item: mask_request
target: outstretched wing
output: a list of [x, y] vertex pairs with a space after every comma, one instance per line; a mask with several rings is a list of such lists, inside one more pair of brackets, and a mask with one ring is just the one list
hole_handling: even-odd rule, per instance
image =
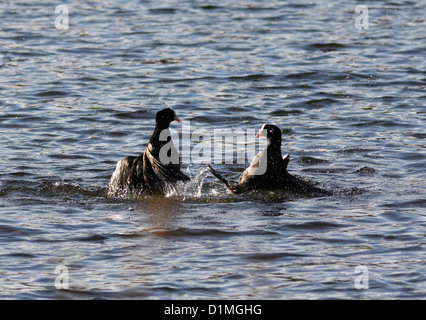
[[180, 181], [187, 181], [191, 179], [180, 171], [180, 165], [170, 164], [164, 165], [163, 163], [154, 157], [147, 146], [144, 153], [146, 157], [150, 163], [153, 171], [158, 177], [166, 182], [173, 183]]
[[108, 184], [109, 193], [114, 195], [123, 194], [137, 190], [142, 190], [145, 184], [142, 170], [143, 164], [143, 157], [138, 157], [128, 156], [118, 162], [115, 170], [111, 177], [109, 185]]

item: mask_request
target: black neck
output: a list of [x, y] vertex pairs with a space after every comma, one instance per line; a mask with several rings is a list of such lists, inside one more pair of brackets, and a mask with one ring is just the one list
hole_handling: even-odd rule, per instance
[[274, 156], [279, 155], [277, 156], [281, 157], [281, 137], [275, 137], [274, 140], [270, 139], [269, 139], [267, 148], [268, 152], [268, 155]]
[[279, 148], [280, 150], [281, 146], [282, 140], [281, 136], [276, 136], [278, 137], [274, 137], [274, 139], [269, 138], [268, 141], [268, 148]]
[[151, 143], [155, 143], [155, 142], [159, 141], [159, 138], [162, 131], [169, 128], [169, 123], [159, 122], [157, 122], [154, 130], [149, 142]]

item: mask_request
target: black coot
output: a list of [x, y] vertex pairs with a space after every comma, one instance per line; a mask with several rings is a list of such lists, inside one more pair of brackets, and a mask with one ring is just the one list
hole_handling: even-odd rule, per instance
[[211, 172], [229, 188], [233, 193], [238, 194], [244, 192], [255, 190], [286, 190], [297, 193], [312, 196], [319, 196], [330, 195], [333, 193], [311, 185], [304, 181], [295, 177], [286, 171], [290, 159], [289, 155], [282, 156], [281, 149], [281, 130], [274, 125], [265, 124], [256, 137], [265, 136], [268, 138], [268, 146], [264, 150], [257, 154], [250, 165], [241, 175], [238, 183], [234, 186], [230, 186], [226, 179], [210, 166], [208, 166]]
[[137, 157], [129, 156], [119, 161], [108, 185], [109, 193], [114, 195], [123, 194], [130, 192], [139, 194], [158, 195], [165, 195], [173, 186], [178, 181], [187, 181], [191, 179], [181, 172], [178, 152], [174, 146], [170, 136], [169, 127], [170, 123], [175, 120], [181, 122], [170, 107], [157, 112], [156, 117], [156, 125], [153, 133], [145, 149], [144, 153]]

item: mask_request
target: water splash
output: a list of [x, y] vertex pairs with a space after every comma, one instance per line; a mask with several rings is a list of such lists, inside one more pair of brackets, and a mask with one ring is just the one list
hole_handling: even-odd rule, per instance
[[189, 167], [187, 169], [189, 173], [191, 180], [185, 183], [181, 182], [176, 185], [171, 192], [166, 194], [166, 197], [170, 197], [172, 196], [182, 198], [182, 200], [191, 199], [195, 198], [195, 199], [203, 197], [203, 186], [205, 178], [208, 176], [209, 171], [207, 167], [200, 167], [193, 178], [190, 174]]

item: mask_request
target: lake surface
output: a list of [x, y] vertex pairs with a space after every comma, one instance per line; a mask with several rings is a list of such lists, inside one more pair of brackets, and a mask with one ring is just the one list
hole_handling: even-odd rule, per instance
[[[65, 3], [69, 14], [68, 29], [55, 8], [60, 2], [44, 1], [1, 2], [0, 13], [0, 299], [426, 299], [426, 194], [425, 190], [426, 138], [426, 1], [239, 1], [73, 1]], [[108, 197], [106, 188], [117, 161], [126, 156], [141, 154], [154, 128], [155, 112], [165, 107], [173, 107], [180, 119], [195, 129], [259, 129], [266, 122], [283, 128], [283, 151], [292, 157], [287, 171], [335, 192], [335, 196], [314, 198], [270, 192], [234, 196], [199, 163], [183, 164], [183, 170], [194, 179], [166, 198]], [[247, 164], [215, 164], [215, 168], [231, 181], [236, 181]], [[368, 5], [368, 19], [355, 20], [367, 11], [355, 13], [356, 5]], [[175, 122], [170, 126], [178, 131], [181, 125]]]

